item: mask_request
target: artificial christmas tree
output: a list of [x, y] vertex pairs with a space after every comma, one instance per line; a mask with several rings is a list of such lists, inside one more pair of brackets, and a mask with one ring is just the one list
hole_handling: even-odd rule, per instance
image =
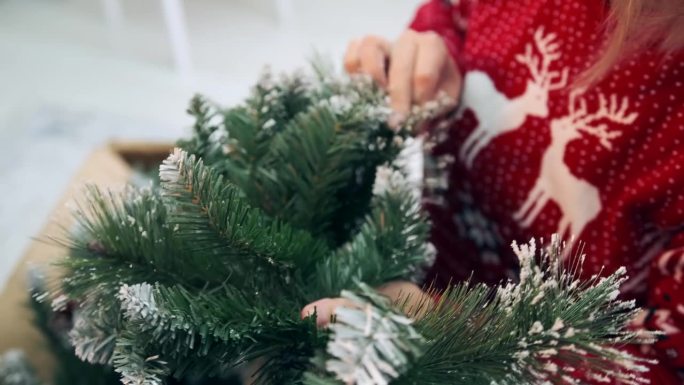
[[[625, 328], [635, 305], [615, 299], [622, 273], [586, 282], [575, 281], [573, 271], [561, 267], [562, 246], [557, 237], [538, 253], [533, 244], [515, 248], [521, 262], [521, 280], [493, 288], [465, 283], [449, 288], [435, 303], [424, 301], [415, 309], [406, 309], [408, 302], [392, 304], [371, 288], [393, 280], [416, 279], [433, 254], [427, 239], [429, 227], [412, 187], [405, 180], [397, 159], [404, 143], [427, 112], [419, 111], [398, 130], [386, 125], [389, 112], [384, 92], [365, 79], [334, 79], [324, 70], [310, 76], [299, 74], [278, 79], [264, 75], [245, 104], [225, 110], [197, 96], [189, 110], [197, 118], [192, 137], [182, 142], [160, 166], [159, 185], [144, 189], [131, 188], [120, 194], [93, 188], [76, 213], [79, 225], [65, 241], [71, 251], [62, 264], [66, 271], [55, 308], [69, 302], [77, 303], [70, 339], [78, 356], [91, 363], [112, 365], [124, 384], [161, 384], [173, 378], [191, 383], [211, 378], [227, 381], [241, 365], [258, 365], [250, 381], [267, 384], [504, 384], [565, 383], [579, 366], [588, 377], [614, 376], [636, 384], [640, 361], [612, 347], [638, 338]], [[356, 304], [352, 309], [340, 309], [329, 328], [317, 329], [314, 317], [300, 318], [299, 310], [313, 299], [341, 294]], [[421, 316], [412, 322], [404, 312]]]

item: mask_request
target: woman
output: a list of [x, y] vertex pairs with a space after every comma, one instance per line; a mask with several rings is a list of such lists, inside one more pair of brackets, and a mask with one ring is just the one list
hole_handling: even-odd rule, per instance
[[[508, 246], [513, 239], [521, 242], [558, 233], [569, 240], [574, 237], [586, 243], [585, 275], [609, 273], [624, 265], [631, 279], [622, 287], [622, 297], [635, 299], [644, 309], [635, 326], [664, 331], [663, 338], [654, 345], [634, 348], [641, 354], [658, 360], [649, 373], [652, 384], [684, 384], [684, 116], [684, 3], [680, 0], [616, 0], [609, 2], [592, 0], [460, 1], [432, 0], [420, 8], [410, 27], [394, 44], [373, 35], [350, 43], [344, 64], [349, 73], [366, 73], [388, 90], [394, 111], [391, 124], [401, 120], [413, 105], [425, 103], [443, 92], [460, 101], [459, 112], [450, 130], [448, 139], [435, 148], [433, 155], [452, 159], [448, 178], [450, 182], [438, 199], [426, 204], [433, 220], [433, 240], [439, 255], [429, 278], [441, 285], [473, 275], [476, 280], [493, 283], [515, 275], [516, 262]], [[317, 310], [319, 324], [324, 325], [336, 307], [345, 304], [341, 299], [322, 299], [302, 309], [303, 316]], [[379, 289], [392, 299], [404, 294], [417, 298], [424, 295], [416, 285], [396, 281]]]

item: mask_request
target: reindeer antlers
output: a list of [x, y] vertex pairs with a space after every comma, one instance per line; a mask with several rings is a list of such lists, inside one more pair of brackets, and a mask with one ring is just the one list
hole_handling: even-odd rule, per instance
[[[541, 63], [539, 57], [533, 55], [533, 49], [532, 44], [526, 44], [524, 53], [515, 56], [516, 61], [527, 66], [535, 83], [550, 91], [562, 88], [567, 84], [568, 72], [567, 68], [562, 70], [562, 72], [554, 71], [550, 71], [549, 68], [552, 62], [558, 60], [561, 56], [559, 49], [559, 44], [555, 42], [557, 36], [554, 32], [544, 36], [544, 28], [538, 28], [534, 34], [534, 41], [541, 58]], [[553, 82], [554, 78], [558, 78], [557, 82]]]
[[610, 141], [615, 138], [620, 136], [622, 132], [616, 131], [609, 132], [606, 124], [593, 124], [602, 119], [606, 119], [613, 122], [625, 125], [633, 123], [638, 115], [635, 111], [627, 115], [627, 110], [629, 106], [629, 101], [627, 97], [623, 97], [619, 104], [617, 96], [614, 94], [610, 95], [610, 101], [601, 93], [598, 94], [599, 106], [595, 113], [589, 114], [587, 110], [587, 105], [585, 100], [580, 98], [579, 103], [579, 107], [575, 109], [575, 98], [584, 92], [584, 89], [577, 89], [570, 92], [569, 111], [569, 116], [575, 127], [579, 130], [597, 137], [602, 145], [608, 149], [612, 148]]

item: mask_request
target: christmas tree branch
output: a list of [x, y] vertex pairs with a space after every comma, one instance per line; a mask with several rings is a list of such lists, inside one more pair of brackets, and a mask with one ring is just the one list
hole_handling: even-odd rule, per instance
[[191, 242], [196, 255], [204, 255], [203, 264], [222, 269], [229, 268], [243, 259], [260, 261], [272, 265], [277, 265], [285, 267], [312, 262], [328, 251], [325, 245], [304, 231], [294, 229], [281, 221], [271, 219], [258, 209], [250, 206], [237, 188], [226, 182], [224, 178], [213, 169], [205, 167], [202, 161], [188, 155], [177, 148], [160, 167], [161, 188], [169, 206], [173, 208], [168, 219], [169, 225], [174, 227], [175, 236]]
[[[504, 384], [581, 384], [589, 380], [618, 379], [626, 384], [640, 384], [646, 361], [619, 349], [624, 344], [651, 342], [653, 335], [640, 336], [626, 327], [637, 311], [633, 302], [618, 300], [618, 288], [625, 279], [623, 270], [602, 278], [596, 277], [582, 282], [575, 276], [582, 260], [569, 268], [561, 267], [561, 261], [565, 252], [558, 237], [554, 237], [549, 246], [538, 253], [534, 242], [521, 246], [513, 245], [522, 265], [520, 282], [509, 282], [495, 290], [483, 285], [459, 284], [448, 289], [435, 304], [417, 305], [428, 311], [412, 326], [425, 342], [417, 346], [413, 359], [389, 365], [383, 357], [363, 358], [358, 347], [376, 343], [374, 333], [359, 334], [335, 333], [327, 349], [327, 356], [317, 356], [318, 368], [324, 367], [330, 376], [326, 379], [315, 373], [307, 375], [311, 385], [339, 383], [364, 385], [379, 383], [377, 378], [369, 378], [364, 368], [377, 366], [385, 368], [382, 383], [403, 384], [471, 384], [475, 385]], [[342, 326], [332, 326], [333, 330], [344, 330], [350, 322], [357, 330], [367, 330], [360, 310], [347, 309], [338, 314], [355, 314], [357, 320], [345, 316]], [[400, 314], [384, 303], [368, 298], [359, 307], [387, 314]], [[388, 339], [389, 346], [407, 346], [414, 338], [395, 331]], [[346, 346], [348, 350], [340, 350], [336, 346]], [[346, 363], [342, 371], [338, 362]]]
[[[428, 220], [420, 210], [419, 206], [412, 194], [395, 186], [374, 198], [370, 214], [365, 219], [356, 236], [319, 264], [309, 283], [311, 289], [307, 291], [319, 296], [333, 296], [345, 289], [355, 287], [355, 282], [364, 282], [375, 286], [393, 280], [410, 278], [419, 272], [426, 260], [431, 260], [432, 248], [426, 241], [429, 229]], [[317, 298], [307, 298], [312, 301]]]

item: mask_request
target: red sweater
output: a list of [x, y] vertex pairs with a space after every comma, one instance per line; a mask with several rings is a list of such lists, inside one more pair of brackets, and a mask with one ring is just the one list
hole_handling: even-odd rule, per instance
[[431, 276], [443, 285], [450, 279], [464, 279], [474, 272], [476, 279], [492, 283], [515, 274], [516, 261], [509, 247], [511, 241], [525, 242], [532, 237], [548, 237], [554, 232], [586, 242], [587, 260], [584, 271], [589, 277], [605, 266], [606, 273], [625, 265], [631, 279], [623, 286], [623, 297], [636, 299], [647, 311], [644, 326], [667, 332], [655, 346], [642, 348], [643, 353], [657, 358], [661, 364], [651, 370], [652, 384], [684, 384], [684, 51], [665, 56], [654, 50], [636, 53], [615, 66], [596, 86], [581, 91], [572, 86], [574, 79], [592, 62], [605, 39], [599, 31], [606, 16], [605, 1], [588, 0], [462, 1], [457, 5], [441, 0], [433, 0], [421, 7], [410, 27], [418, 31], [434, 31], [442, 36], [464, 75], [461, 114], [450, 129], [448, 139], [434, 149], [434, 155], [453, 159], [448, 174], [448, 186], [427, 204], [433, 220], [433, 241], [439, 253]]

